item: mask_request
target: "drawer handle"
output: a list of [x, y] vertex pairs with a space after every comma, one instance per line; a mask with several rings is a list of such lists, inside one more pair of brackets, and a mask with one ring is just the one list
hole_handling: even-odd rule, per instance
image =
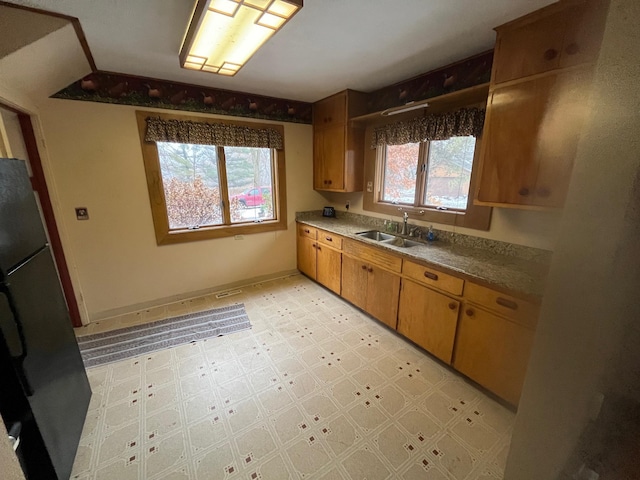
[[497, 304], [513, 310], [517, 310], [518, 306], [518, 304], [512, 300], [506, 299], [502, 297], [498, 297], [496, 300]]
[[332, 237], [326, 237], [324, 238], [328, 241], [332, 241]]
[[544, 59], [549, 61], [554, 59], [557, 57], [558, 53], [559, 52], [555, 49], [552, 48], [547, 50], [544, 53]]
[[457, 308], [457, 304], [453, 302], [450, 302], [448, 306], [450, 308], [448, 309], [455, 310]]
[[425, 277], [435, 281], [439, 280], [438, 279], [438, 275], [427, 271], [425, 271], [424, 274]]
[[474, 312], [475, 313], [473, 309], [469, 308], [465, 311], [465, 312], [467, 316], [471, 317], [474, 316]]
[[310, 233], [310, 230], [308, 229], [304, 229], [305, 234], [306, 233]]

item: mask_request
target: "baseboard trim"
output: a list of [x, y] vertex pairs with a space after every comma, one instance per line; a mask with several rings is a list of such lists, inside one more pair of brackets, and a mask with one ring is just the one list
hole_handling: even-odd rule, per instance
[[250, 278], [197, 291], [165, 297], [146, 302], [143, 302], [96, 313], [90, 316], [89, 323], [100, 321], [108, 318], [133, 313], [151, 308], [157, 307], [206, 295], [216, 293], [220, 293], [232, 289], [236, 289], [240, 287], [246, 287], [260, 283], [299, 274], [299, 270], [289, 270], [271, 274]]

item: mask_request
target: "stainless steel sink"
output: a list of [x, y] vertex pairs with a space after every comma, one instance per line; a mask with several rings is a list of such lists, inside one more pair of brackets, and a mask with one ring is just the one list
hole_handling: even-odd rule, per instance
[[420, 245], [420, 243], [418, 242], [413, 241], [400, 237], [395, 237], [392, 239], [383, 241], [382, 243], [402, 248], [407, 248]]
[[356, 235], [365, 238], [371, 239], [377, 241], [392, 240], [396, 238], [392, 235], [383, 233], [384, 232], [377, 231], [371, 230], [373, 231], [368, 231], [356, 233]]

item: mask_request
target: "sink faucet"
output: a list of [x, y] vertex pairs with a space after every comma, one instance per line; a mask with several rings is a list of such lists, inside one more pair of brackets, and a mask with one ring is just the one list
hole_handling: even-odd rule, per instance
[[407, 225], [408, 219], [408, 213], [405, 211], [403, 215], [403, 225], [401, 233], [403, 235], [408, 235], [408, 223]]

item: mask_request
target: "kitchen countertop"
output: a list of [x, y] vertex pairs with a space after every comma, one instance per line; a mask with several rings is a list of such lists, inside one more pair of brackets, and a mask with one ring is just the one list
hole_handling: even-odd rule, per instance
[[357, 233], [370, 230], [384, 230], [362, 220], [368, 217], [354, 215], [335, 218], [323, 217], [320, 213], [304, 212], [295, 221], [322, 229], [338, 235], [393, 252], [407, 259], [427, 263], [464, 278], [508, 294], [530, 301], [539, 302], [543, 294], [545, 281], [549, 266], [548, 259], [536, 261], [496, 252], [489, 249], [466, 246], [450, 243], [445, 241], [423, 242], [419, 245], [406, 248], [397, 247], [354, 235]]

